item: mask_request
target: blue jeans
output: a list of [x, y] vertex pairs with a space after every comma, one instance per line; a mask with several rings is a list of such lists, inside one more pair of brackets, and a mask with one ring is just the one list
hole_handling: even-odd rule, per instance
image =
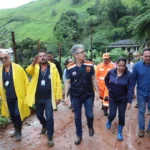
[[[53, 137], [54, 129], [54, 125], [53, 112], [52, 103], [50, 99], [45, 99], [47, 100], [36, 100], [35, 106], [36, 108], [36, 113], [37, 117], [44, 128], [46, 127], [47, 133], [48, 138], [52, 138]], [[45, 112], [46, 120], [44, 116], [44, 111], [45, 109]]]
[[10, 115], [10, 116], [15, 128], [21, 130], [22, 124], [22, 123], [19, 110], [18, 107], [18, 102], [16, 98], [14, 99], [7, 99], [7, 103]]
[[110, 101], [109, 106], [109, 112], [108, 119], [111, 121], [113, 121], [116, 116], [116, 113], [118, 107], [118, 115], [119, 121], [119, 125], [124, 126], [125, 124], [125, 113], [127, 105], [127, 102], [121, 101], [122, 100], [118, 101]]
[[[150, 105], [150, 97], [140, 96], [142, 95], [137, 94], [138, 106], [138, 118], [139, 128], [140, 130], [144, 130], [145, 128], [145, 119], [146, 105], [148, 102], [148, 108]], [[148, 128], [150, 131], [150, 121], [149, 119]]]
[[84, 104], [85, 112], [85, 114], [87, 118], [87, 124], [89, 129], [92, 128], [93, 128], [94, 115], [93, 114], [93, 97], [89, 97], [85, 99], [73, 98], [72, 96], [73, 105], [74, 109], [75, 119], [76, 132], [77, 136], [82, 137], [82, 124], [81, 120], [82, 110], [82, 104]]

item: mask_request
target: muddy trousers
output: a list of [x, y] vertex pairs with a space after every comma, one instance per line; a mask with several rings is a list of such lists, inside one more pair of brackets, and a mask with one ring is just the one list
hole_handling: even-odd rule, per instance
[[127, 102], [119, 101], [110, 101], [109, 106], [109, 113], [108, 118], [110, 122], [112, 122], [116, 116], [117, 108], [118, 110], [118, 115], [119, 121], [119, 125], [124, 126], [125, 124], [125, 115], [127, 104]]
[[[41, 100], [37, 99], [35, 104], [36, 110], [36, 115], [43, 127], [46, 128], [47, 132], [47, 135], [49, 139], [53, 137], [54, 129], [54, 125], [53, 112], [52, 103], [50, 99], [43, 100], [43, 99]], [[45, 117], [44, 114], [44, 110], [45, 112]]]
[[7, 101], [7, 103], [10, 115], [12, 121], [15, 128], [16, 129], [20, 132], [21, 132], [22, 124], [22, 123], [19, 111], [18, 107], [18, 103], [17, 98], [8, 98]]
[[85, 110], [85, 114], [87, 118], [87, 125], [89, 129], [92, 128], [93, 128], [94, 115], [93, 114], [93, 96], [91, 97], [89, 97], [85, 99], [74, 98], [72, 97], [74, 108], [75, 120], [76, 132], [77, 136], [82, 137], [82, 124], [81, 120], [82, 112], [82, 103], [84, 106]]

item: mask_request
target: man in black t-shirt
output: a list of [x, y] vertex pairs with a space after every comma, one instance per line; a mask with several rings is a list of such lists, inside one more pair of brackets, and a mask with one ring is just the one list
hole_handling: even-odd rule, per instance
[[59, 63], [60, 62], [55, 59], [54, 58], [53, 54], [50, 52], [48, 52], [47, 55], [47, 60], [55, 64], [57, 69], [58, 69], [59, 75], [60, 75], [60, 79], [62, 79], [62, 73], [61, 64]]
[[[54, 124], [53, 109], [57, 109], [56, 108], [62, 98], [62, 94], [61, 83], [58, 71], [56, 67], [53, 63], [47, 61], [47, 55], [45, 51], [42, 50], [38, 52], [38, 56], [36, 56], [31, 65], [26, 69], [27, 73], [31, 75], [32, 77], [28, 90], [28, 94], [26, 98], [26, 100], [29, 106], [30, 106], [35, 103], [36, 109], [36, 113], [37, 117], [42, 125], [41, 134], [43, 134], [47, 131], [48, 142], [48, 146], [52, 147], [53, 146], [54, 146], [53, 136], [54, 132]], [[44, 114], [45, 111], [45, 116]]]

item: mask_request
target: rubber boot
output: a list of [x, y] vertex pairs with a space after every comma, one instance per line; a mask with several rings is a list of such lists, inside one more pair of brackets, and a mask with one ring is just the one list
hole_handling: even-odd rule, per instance
[[121, 140], [122, 142], [123, 138], [122, 134], [123, 126], [119, 125], [118, 128], [118, 133], [117, 137], [120, 142]]
[[109, 119], [106, 124], [106, 128], [109, 129], [111, 128], [111, 121]]
[[11, 137], [15, 137], [16, 135], [16, 133], [17, 131], [15, 126], [13, 133], [12, 132]]
[[53, 147], [54, 145], [53, 137], [52, 137], [48, 139], [48, 145], [49, 147]]
[[21, 141], [22, 137], [21, 130], [21, 126], [20, 128], [16, 128], [16, 140], [17, 142]]

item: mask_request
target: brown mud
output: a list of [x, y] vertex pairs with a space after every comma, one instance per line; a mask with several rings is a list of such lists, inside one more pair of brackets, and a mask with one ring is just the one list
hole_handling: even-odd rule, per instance
[[[138, 138], [138, 130], [137, 109], [133, 106], [135, 106], [135, 101], [132, 105], [131, 110], [127, 110], [126, 115], [126, 124], [123, 131], [124, 141], [117, 141], [117, 124], [118, 120], [117, 118], [113, 121], [111, 130], [106, 129], [105, 125], [108, 118], [104, 116], [102, 111], [100, 102], [95, 102], [94, 111], [94, 117], [95, 115], [94, 124], [95, 133], [93, 137], [88, 136], [88, 129], [86, 123], [85, 113], [83, 107], [82, 117], [83, 135], [83, 139], [80, 145], [77, 146], [73, 143], [76, 137], [74, 121], [74, 115], [69, 108], [61, 103], [58, 108], [58, 111], [55, 111], [54, 114], [55, 128], [54, 141], [55, 145], [51, 148], [47, 146], [47, 138], [46, 134], [44, 135], [40, 135], [41, 126], [35, 115], [33, 115], [25, 120], [23, 124], [22, 137], [22, 142], [15, 142], [15, 138], [11, 138], [10, 135], [13, 130], [13, 125], [9, 125], [4, 129], [0, 129], [0, 150], [50, 150], [48, 149], [55, 150], [150, 150], [150, 137], [145, 133], [145, 138]], [[149, 117], [146, 112], [145, 119], [146, 117], [146, 126]]]

